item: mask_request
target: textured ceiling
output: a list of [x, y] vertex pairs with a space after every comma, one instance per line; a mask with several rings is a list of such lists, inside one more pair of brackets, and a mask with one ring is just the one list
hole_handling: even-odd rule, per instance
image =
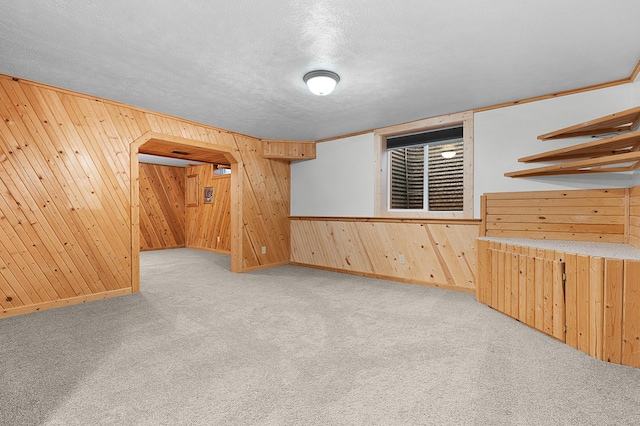
[[[592, 85], [629, 77], [640, 56], [640, 1], [636, 0], [406, 0], [402, 1], [344, 0], [199, 1], [143, 0], [0, 0], [0, 72], [134, 105], [261, 138], [290, 139], [322, 139], [443, 114]], [[333, 94], [321, 98], [309, 93], [302, 80], [303, 74], [316, 68], [336, 71], [342, 79]]]

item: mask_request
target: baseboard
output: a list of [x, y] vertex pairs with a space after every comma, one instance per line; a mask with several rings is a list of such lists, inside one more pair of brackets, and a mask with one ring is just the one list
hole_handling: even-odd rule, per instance
[[103, 292], [89, 295], [72, 297], [73, 298], [62, 299], [36, 304], [4, 309], [0, 311], [0, 318], [10, 317], [23, 314], [29, 313], [78, 304], [120, 296], [133, 293], [130, 287], [127, 288]]
[[387, 280], [394, 281], [439, 288], [461, 292], [475, 294], [476, 290], [475, 288], [468, 288], [453, 286], [446, 284], [410, 279], [401, 278], [401, 277], [388, 276], [377, 274], [355, 271], [310, 264], [295, 262], [290, 262], [291, 265], [311, 268], [347, 274]]
[[142, 248], [141, 247], [140, 252], [154, 251], [171, 249], [184, 248], [187, 246], [183, 245], [179, 245], [177, 246], [171, 246], [155, 248]]
[[201, 247], [188, 245], [184, 247], [188, 248], [193, 249], [206, 251], [229, 255], [231, 254], [231, 252], [226, 250], [222, 250], [210, 248]]
[[285, 266], [290, 264], [289, 260], [284, 262], [280, 262], [262, 265], [260, 265], [252, 267], [245, 268], [244, 267], [242, 272], [250, 272], [258, 270], [271, 268], [281, 266]]

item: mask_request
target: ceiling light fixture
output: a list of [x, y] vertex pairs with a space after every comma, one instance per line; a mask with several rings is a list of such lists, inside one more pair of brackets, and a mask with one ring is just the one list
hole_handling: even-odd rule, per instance
[[445, 151], [441, 153], [442, 157], [443, 157], [446, 159], [450, 159], [454, 157], [455, 157], [456, 153], [455, 151]]
[[334, 72], [323, 70], [315, 70], [317, 71], [312, 71], [304, 75], [303, 79], [312, 93], [319, 96], [324, 96], [330, 94], [340, 80], [340, 77]]

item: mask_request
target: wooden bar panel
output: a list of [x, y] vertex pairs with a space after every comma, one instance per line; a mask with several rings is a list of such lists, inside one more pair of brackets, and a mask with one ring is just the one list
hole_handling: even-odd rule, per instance
[[567, 253], [565, 256], [565, 273], [566, 277], [565, 286], [565, 304], [566, 326], [566, 343], [572, 347], [578, 349], [578, 263], [578, 259], [576, 254]]
[[589, 329], [590, 331], [589, 354], [598, 359], [603, 359], [603, 355], [602, 351], [604, 338], [603, 329], [604, 320], [603, 322], [604, 307], [603, 303], [604, 293], [604, 259], [599, 257], [591, 257], [590, 274], [589, 281], [590, 287], [589, 291], [590, 315], [590, 322]]
[[622, 361], [622, 331], [623, 309], [624, 260], [614, 259], [605, 259], [604, 284], [604, 312], [603, 317], [604, 327], [603, 358], [604, 361], [620, 364]]
[[490, 264], [491, 260], [490, 258], [489, 241], [483, 240], [476, 240], [477, 267], [476, 288], [476, 300], [481, 303], [488, 304], [488, 301], [486, 295], [486, 287], [490, 287], [490, 275], [491, 269]]
[[624, 267], [624, 283], [623, 306], [622, 354], [622, 364], [635, 367], [640, 368], [640, 261], [636, 261], [626, 260]]
[[479, 277], [479, 301], [528, 325], [564, 341], [565, 310], [563, 276], [564, 269], [563, 254], [550, 250], [542, 250], [492, 241], [479, 240], [477, 249], [486, 251], [477, 255], [482, 268], [482, 277]]
[[476, 283], [476, 253], [475, 240], [478, 235], [480, 225], [476, 222], [458, 224], [454, 222], [422, 221], [405, 223], [401, 221], [359, 221], [336, 218], [316, 218], [309, 220], [291, 218], [291, 259], [293, 263], [326, 269], [428, 285], [470, 292], [474, 292]]

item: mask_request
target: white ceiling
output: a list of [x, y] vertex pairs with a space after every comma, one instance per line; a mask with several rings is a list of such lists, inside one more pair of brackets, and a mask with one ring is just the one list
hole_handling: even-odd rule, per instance
[[[563, 0], [282, 0], [188, 1], [166, 0], [0, 0], [0, 73], [33, 80], [263, 138], [286, 139], [322, 139], [453, 112], [567, 90], [629, 77], [640, 56], [640, 0]], [[321, 98], [309, 93], [302, 80], [303, 74], [314, 69], [327, 69], [338, 73], [342, 79], [333, 94]]]

